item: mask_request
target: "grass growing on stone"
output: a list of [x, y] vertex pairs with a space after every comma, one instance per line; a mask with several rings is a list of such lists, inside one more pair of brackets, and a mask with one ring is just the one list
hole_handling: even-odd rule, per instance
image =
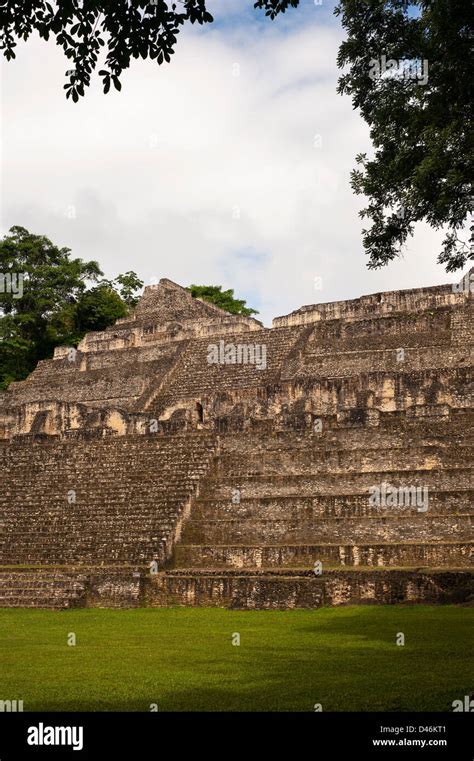
[[[154, 702], [160, 711], [313, 711], [315, 703], [321, 703], [324, 711], [422, 711], [452, 711], [452, 702], [474, 691], [472, 643], [474, 613], [472, 609], [450, 606], [375, 606], [283, 611], [237, 611], [191, 608], [119, 610], [84, 609], [59, 612], [36, 610], [0, 609], [0, 700], [23, 699], [25, 710], [148, 711]], [[395, 645], [398, 632], [405, 633], [405, 647]], [[76, 633], [76, 647], [67, 646], [68, 633]], [[233, 633], [240, 633], [240, 646], [232, 646]]]

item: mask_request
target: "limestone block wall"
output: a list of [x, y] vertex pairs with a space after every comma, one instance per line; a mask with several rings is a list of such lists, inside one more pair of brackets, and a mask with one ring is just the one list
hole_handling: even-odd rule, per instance
[[[274, 329], [263, 328], [255, 319], [226, 314], [222, 310], [192, 298], [186, 290], [166, 280], [147, 290], [134, 313], [102, 333], [86, 335], [77, 352], [59, 348], [54, 359], [41, 362], [25, 382], [11, 384], [0, 409], [0, 436], [6, 438], [31, 431], [54, 433], [102, 424], [121, 434], [146, 431], [147, 419], [157, 420], [163, 430], [202, 428], [228, 430], [266, 423], [296, 427], [311, 425], [315, 416], [333, 416], [338, 425], [379, 425], [378, 413], [445, 405], [447, 411], [473, 406], [472, 355], [473, 300], [471, 292], [447, 286], [373, 295], [351, 301], [305, 307], [284, 319], [277, 318]], [[237, 354], [229, 363], [226, 352], [233, 347]], [[217, 362], [209, 356], [212, 346], [217, 350]], [[91, 409], [100, 410], [95, 419], [90, 414]]]
[[[186, 575], [192, 600], [208, 593], [218, 601], [228, 597], [218, 592], [216, 576], [232, 572], [234, 576], [227, 586], [233, 606], [238, 590], [248, 589], [252, 573], [254, 593], [261, 584], [269, 590], [274, 573], [291, 575], [282, 583], [288, 599], [297, 592], [301, 583], [306, 590], [309, 580], [299, 579], [317, 563], [321, 563], [323, 576], [345, 568], [359, 569], [368, 584], [368, 569], [431, 569], [435, 568], [464, 569], [467, 576], [460, 577], [460, 588], [470, 588], [472, 593], [474, 493], [472, 413], [464, 411], [451, 421], [393, 417], [377, 428], [326, 429], [321, 434], [284, 430], [280, 432], [222, 435], [217, 459], [202, 483], [200, 493], [174, 554], [174, 565], [162, 583], [173, 595], [180, 596]], [[384, 504], [370, 499], [374, 491], [385, 487], [397, 493], [396, 500]], [[391, 599], [398, 582], [387, 586], [381, 599]], [[350, 595], [359, 596], [361, 587], [355, 580], [349, 584]], [[327, 579], [320, 583], [318, 594], [329, 589]], [[310, 584], [306, 605], [317, 589]], [[405, 586], [402, 599], [411, 599]], [[268, 605], [274, 599], [268, 591]]]
[[330, 571], [323, 577], [316, 577], [310, 571], [305, 574], [288, 569], [283, 573], [274, 572], [242, 571], [238, 574], [220, 569], [213, 572], [205, 571], [160, 574], [149, 582], [145, 590], [146, 604], [160, 607], [166, 605], [214, 606], [241, 609], [269, 609], [316, 608], [325, 605], [417, 603], [455, 603], [465, 600], [473, 590], [472, 581], [466, 573], [446, 571], [423, 573], [407, 570], [372, 570], [364, 573], [348, 570]]
[[[264, 389], [278, 382], [283, 362], [299, 339], [301, 330], [273, 330], [263, 329], [249, 333], [228, 334], [222, 340], [219, 336], [189, 342], [188, 346], [175, 369], [172, 384], [161, 392], [151, 403], [149, 409], [156, 415], [167, 417], [179, 406], [179, 402], [187, 400], [198, 400], [250, 389]], [[227, 347], [235, 348], [236, 362], [225, 362]], [[238, 361], [239, 353], [244, 361]], [[211, 361], [215, 356], [217, 361]]]
[[127, 407], [141, 395], [150, 382], [163, 377], [171, 369], [178, 346], [176, 343], [171, 351], [155, 352], [155, 359], [147, 349], [144, 357], [135, 350], [127, 350], [118, 357], [100, 354], [89, 357], [78, 352], [73, 361], [66, 358], [41, 362], [29, 378], [23, 382], [10, 384], [8, 400], [10, 405], [43, 400], [56, 400], [88, 403], [95, 402], [103, 404], [107, 402]]
[[308, 324], [322, 320], [341, 319], [351, 320], [372, 315], [379, 316], [387, 315], [397, 312], [411, 313], [448, 306], [464, 305], [472, 296], [472, 288], [466, 285], [466, 281], [464, 277], [460, 284], [434, 286], [429, 288], [424, 288], [378, 293], [365, 296], [350, 301], [340, 301], [304, 306], [287, 315], [273, 319], [273, 327]]
[[9, 445], [0, 445], [0, 459], [4, 486], [0, 495], [0, 564], [87, 564], [98, 565], [148, 563], [155, 559], [161, 564], [169, 557], [192, 498], [196, 493], [200, 477], [206, 472], [215, 449], [215, 440], [206, 434], [194, 434], [182, 439], [140, 436], [109, 437], [105, 439], [84, 437], [66, 441], [51, 438], [19, 440]]

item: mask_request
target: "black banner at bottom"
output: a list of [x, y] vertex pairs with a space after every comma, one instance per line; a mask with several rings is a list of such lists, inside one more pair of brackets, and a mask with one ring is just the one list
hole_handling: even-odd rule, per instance
[[279, 751], [281, 755], [289, 740], [295, 750], [304, 744], [309, 749], [334, 752], [339, 759], [341, 753], [358, 754], [362, 757], [383, 758], [455, 759], [461, 761], [473, 759], [473, 716], [469, 713], [314, 713], [30, 713], [0, 713], [0, 761], [16, 761], [24, 759], [111, 759], [115, 758], [170, 755], [174, 745], [181, 755], [185, 750], [233, 758], [248, 753]]

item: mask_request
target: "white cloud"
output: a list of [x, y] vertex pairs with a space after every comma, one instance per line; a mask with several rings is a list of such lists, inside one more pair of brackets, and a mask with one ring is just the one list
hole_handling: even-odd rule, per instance
[[[35, 39], [18, 46], [17, 60], [3, 66], [2, 141], [3, 231], [15, 223], [49, 236], [54, 242], [71, 247], [75, 256], [98, 259], [108, 276], [134, 268], [145, 280], [165, 276], [183, 284], [212, 282], [232, 288], [259, 308], [265, 321], [308, 303], [353, 297], [373, 291], [432, 284], [451, 280], [435, 262], [440, 236], [423, 227], [409, 246], [406, 258], [378, 272], [367, 272], [360, 236], [361, 223], [356, 214], [363, 201], [353, 196], [348, 181], [356, 153], [370, 148], [367, 128], [347, 98], [336, 94], [336, 55], [342, 32], [337, 24], [320, 24], [311, 16], [305, 25], [250, 24], [191, 30], [182, 35], [171, 65], [158, 68], [154, 62], [135, 62], [122, 78], [123, 92], [103, 96], [97, 81], [78, 105], [64, 99], [62, 84], [67, 64], [59, 48]], [[322, 276], [323, 290], [314, 291], [314, 276]]]

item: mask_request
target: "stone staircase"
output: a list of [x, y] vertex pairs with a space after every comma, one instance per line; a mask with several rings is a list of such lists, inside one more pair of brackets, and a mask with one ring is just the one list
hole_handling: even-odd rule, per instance
[[116, 405], [125, 408], [131, 408], [148, 391], [151, 380], [155, 386], [166, 377], [179, 356], [179, 344], [168, 346], [152, 346], [141, 349], [133, 348], [122, 350], [120, 358], [120, 373], [117, 372], [116, 358], [111, 351], [102, 351], [87, 353], [77, 352], [73, 361], [66, 357], [39, 362], [33, 373], [24, 381], [11, 384], [9, 388], [10, 404], [54, 400], [59, 398], [64, 402], [78, 402], [96, 405], [105, 397]]
[[[196, 433], [181, 437], [134, 436], [99, 439], [47, 440], [21, 439], [7, 446], [0, 446], [0, 464], [4, 481], [0, 497], [0, 606], [67, 607], [86, 603], [92, 585], [98, 598], [128, 598], [131, 605], [137, 596], [130, 585], [134, 572], [141, 578], [144, 568], [155, 562], [162, 568], [170, 555], [202, 476], [207, 470], [214, 455], [216, 443], [212, 434]], [[128, 568], [122, 580], [117, 581], [117, 573], [124, 564]], [[123, 593], [109, 589], [124, 586]], [[102, 579], [98, 589], [94, 577]]]
[[0, 568], [0, 607], [32, 607], [54, 609], [60, 609], [84, 606], [85, 586], [81, 576], [76, 573], [47, 569], [15, 569], [11, 568], [5, 569]]
[[[474, 594], [472, 527], [474, 514], [472, 457], [474, 441], [471, 413], [459, 416], [449, 433], [442, 422], [422, 423], [415, 421], [383, 429], [335, 429], [322, 434], [286, 432], [273, 437], [238, 435], [221, 437], [218, 457], [203, 483], [174, 555], [174, 567], [152, 581], [150, 604], [221, 604], [237, 607], [290, 607], [342, 602], [392, 602], [468, 598]], [[384, 482], [394, 487], [427, 487], [428, 509], [423, 510], [423, 503], [380, 507], [369, 503], [370, 488]], [[320, 575], [314, 572], [319, 561], [323, 569]]]
[[40, 443], [23, 442], [0, 448], [0, 461], [4, 475], [4, 486], [0, 495], [0, 513], [2, 532], [0, 539], [0, 564], [85, 563], [98, 564], [151, 562], [156, 557], [161, 564], [168, 555], [166, 545], [172, 543], [187, 504], [194, 493], [201, 476], [207, 469], [215, 447], [213, 436], [202, 433], [181, 437], [114, 437], [107, 440]]
[[159, 393], [149, 404], [150, 415], [158, 417], [169, 407], [173, 407], [183, 400], [210, 397], [217, 391], [221, 394], [231, 394], [267, 386], [271, 386], [279, 382], [283, 364], [298, 340], [306, 331], [302, 329], [281, 328], [277, 330], [263, 329], [245, 333], [223, 335], [224, 344], [243, 345], [264, 345], [266, 350], [265, 367], [259, 368], [254, 364], [209, 364], [207, 360], [209, 344], [219, 344], [219, 339], [211, 337], [190, 342], [179, 359], [173, 371], [173, 382]]

